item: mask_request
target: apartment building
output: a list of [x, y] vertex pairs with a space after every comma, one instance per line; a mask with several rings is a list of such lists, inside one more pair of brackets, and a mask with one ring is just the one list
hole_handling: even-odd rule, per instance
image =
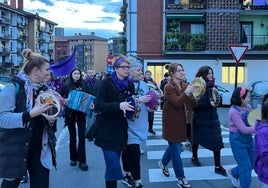
[[56, 36], [55, 39], [55, 62], [59, 61], [69, 56], [72, 52], [74, 48], [75, 46], [76, 48], [76, 66], [82, 70], [93, 69], [97, 72], [106, 72], [107, 65], [106, 60], [106, 59], [108, 55], [108, 40], [104, 38], [97, 36], [92, 31], [90, 35], [83, 35], [79, 33], [77, 33], [73, 36]]
[[[256, 80], [268, 80], [266, 73], [268, 69], [268, 2], [264, 0], [154, 0], [150, 1], [146, 0], [124, 0], [124, 5], [126, 8], [126, 15], [125, 24], [126, 28], [127, 54], [129, 57], [142, 59], [145, 67], [153, 72], [153, 76], [159, 83], [166, 71], [164, 65], [171, 62], [177, 62], [183, 64], [189, 81], [193, 80], [198, 68], [204, 65], [208, 65], [213, 68], [217, 84], [223, 85], [229, 89], [233, 89], [235, 81], [235, 69], [238, 69], [237, 81], [238, 85], [245, 86]], [[239, 64], [236, 63], [229, 48], [230, 45], [237, 45], [248, 46], [248, 49]]]
[[16, 73], [21, 65], [23, 61], [23, 59], [21, 55], [21, 51], [26, 48], [30, 48], [35, 52], [40, 53], [47, 57], [51, 63], [54, 61], [54, 28], [57, 24], [51, 21], [39, 16], [38, 14], [34, 14], [23, 11], [23, 0], [11, 0], [9, 5], [6, 0], [3, 2], [5, 3], [0, 3], [0, 39], [1, 43], [0, 52], [0, 74], [6, 74], [10, 75]]

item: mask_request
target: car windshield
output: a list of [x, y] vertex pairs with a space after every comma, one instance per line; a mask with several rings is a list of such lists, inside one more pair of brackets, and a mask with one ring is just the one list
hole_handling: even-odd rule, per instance
[[3, 89], [7, 83], [1, 82], [0, 83], [0, 91], [3, 90]]
[[215, 85], [218, 90], [218, 91], [225, 92], [229, 92], [229, 90], [219, 85]]
[[11, 77], [2, 75], [0, 75], [0, 81], [5, 82], [9, 82], [11, 79]]
[[268, 93], [268, 82], [259, 82], [258, 84], [257, 82], [253, 89], [252, 94], [255, 95], [265, 95], [263, 94]]

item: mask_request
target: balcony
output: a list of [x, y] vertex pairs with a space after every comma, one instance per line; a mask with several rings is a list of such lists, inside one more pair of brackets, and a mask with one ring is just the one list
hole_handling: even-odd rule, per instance
[[[204, 50], [208, 50], [210, 49], [206, 49], [206, 35], [204, 34], [193, 34], [183, 33], [167, 32], [166, 37], [165, 45], [164, 46], [164, 50], [166, 53], [169, 52], [186, 52], [184, 51], [191, 52], [195, 52]], [[249, 50], [254, 51], [264, 51], [260, 53], [266, 53], [268, 52], [263, 52], [268, 50], [268, 35], [252, 35], [254, 36], [249, 36], [240, 40], [240, 43], [237, 44], [247, 45], [249, 46]]]
[[[252, 46], [252, 50], [257, 50], [259, 51], [268, 50], [268, 35], [253, 35]], [[250, 41], [249, 39], [247, 40]], [[250, 37], [246, 37], [248, 38]]]
[[13, 66], [12, 62], [2, 62], [2, 67], [9, 68], [11, 68]]
[[27, 36], [24, 34], [22, 36], [21, 34], [18, 38], [18, 41], [26, 41], [27, 40]]
[[42, 53], [40, 54], [47, 54], [47, 50], [43, 49], [39, 51]]
[[252, 5], [252, 3], [247, 3], [249, 4], [242, 4], [241, 6], [241, 10], [268, 10], [268, 5], [262, 4], [256, 5]]
[[17, 54], [20, 55], [22, 51], [22, 49], [20, 48], [17, 49]]
[[20, 28], [26, 28], [26, 24], [21, 22], [19, 22], [18, 24], [17, 22], [17, 27]]
[[5, 16], [1, 16], [0, 19], [0, 24], [5, 24], [10, 25], [11, 23], [11, 19]]
[[0, 39], [3, 40], [10, 40], [11, 38], [11, 34], [7, 33], [0, 33]]
[[49, 55], [53, 54], [53, 52], [54, 50], [50, 48], [48, 50], [48, 54], [51, 54]]
[[164, 50], [167, 51], [196, 51], [205, 50], [206, 48], [206, 39], [205, 34], [195, 34], [181, 33], [177, 33], [167, 32], [166, 36], [166, 40]]
[[10, 51], [6, 48], [2, 48], [0, 51], [0, 56], [9, 56], [10, 55]]
[[175, 0], [167, 0], [167, 6], [166, 4], [167, 9], [205, 9], [206, 7], [205, 1], [203, 0], [183, 0], [179, 1]]
[[54, 31], [54, 29], [52, 28], [49, 29], [49, 34], [52, 34]]
[[45, 38], [41, 37], [39, 37], [38, 40], [39, 43], [42, 44], [46, 42]]

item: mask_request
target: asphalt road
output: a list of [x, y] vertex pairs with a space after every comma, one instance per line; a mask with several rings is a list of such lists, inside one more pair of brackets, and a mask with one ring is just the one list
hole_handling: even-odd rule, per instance
[[[57, 152], [58, 170], [51, 170], [50, 183], [50, 188], [104, 188], [104, 176], [105, 166], [101, 150], [91, 142], [86, 142], [87, 154], [87, 162], [89, 166], [89, 171], [82, 171], [77, 167], [71, 167], [69, 158], [68, 141], [69, 137], [67, 128], [63, 128], [63, 119], [59, 119], [57, 137], [58, 139]], [[155, 118], [155, 130], [158, 134], [155, 136], [150, 136], [142, 148], [146, 152], [141, 157], [142, 180], [145, 188], [173, 188], [177, 187], [173, 171], [170, 169], [171, 177], [167, 178], [162, 175], [157, 163], [159, 159], [159, 153], [163, 152], [167, 146], [165, 142], [161, 137], [161, 117], [160, 116]], [[191, 164], [189, 156], [192, 154], [187, 151], [182, 152], [183, 159], [183, 163], [187, 175], [193, 188], [233, 188], [233, 187], [228, 177], [223, 177], [219, 175], [215, 175], [214, 170], [212, 153], [201, 149], [199, 150], [202, 166], [203, 167], [195, 167]], [[223, 135], [225, 144], [225, 150], [230, 152], [223, 156], [222, 157], [222, 165], [227, 168], [233, 166], [235, 162], [232, 156], [228, 142], [228, 131], [226, 130]], [[218, 112], [221, 123], [225, 128], [228, 123], [227, 118], [228, 108], [218, 108]], [[257, 188], [261, 187], [257, 177], [253, 175], [253, 179], [251, 188]], [[20, 188], [29, 188], [29, 183], [25, 184], [21, 184]], [[120, 182], [118, 182], [118, 188], [125, 188], [127, 187]], [[173, 168], [170, 163], [169, 168]]]

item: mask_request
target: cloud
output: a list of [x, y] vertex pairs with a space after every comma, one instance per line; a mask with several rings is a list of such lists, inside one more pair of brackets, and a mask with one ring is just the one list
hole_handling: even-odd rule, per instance
[[33, 13], [37, 13], [41, 16], [58, 24], [58, 27], [70, 28], [74, 29], [99, 30], [109, 30], [113, 32], [118, 32], [122, 31], [123, 27], [123, 23], [119, 22], [119, 18], [120, 9], [122, 5], [122, 0], [67, 0], [24, 0], [24, 10]]

